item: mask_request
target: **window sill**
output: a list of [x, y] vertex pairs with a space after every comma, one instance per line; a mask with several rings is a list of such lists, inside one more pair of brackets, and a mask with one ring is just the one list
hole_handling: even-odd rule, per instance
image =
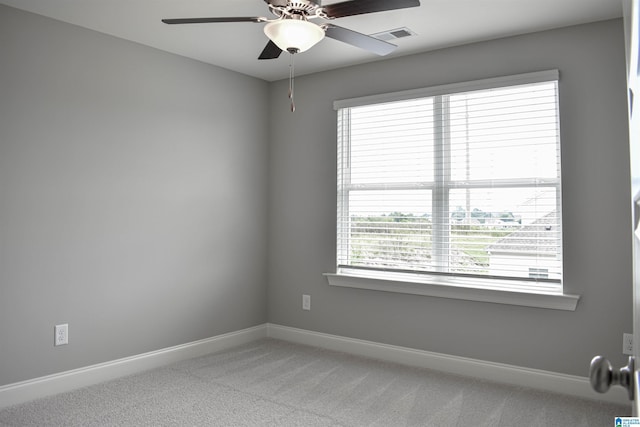
[[331, 286], [345, 287], [390, 292], [474, 301], [542, 308], [558, 310], [575, 311], [580, 296], [553, 292], [542, 293], [518, 291], [474, 286], [454, 279], [434, 276], [432, 280], [418, 281], [401, 280], [340, 273], [323, 273]]

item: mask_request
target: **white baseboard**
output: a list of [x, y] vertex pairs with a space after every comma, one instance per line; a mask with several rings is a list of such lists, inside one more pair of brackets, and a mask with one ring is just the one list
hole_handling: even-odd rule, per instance
[[620, 387], [614, 387], [605, 394], [599, 394], [592, 389], [588, 378], [485, 361], [384, 344], [305, 330], [272, 324], [267, 324], [267, 333], [269, 337], [382, 360], [492, 381], [512, 385], [568, 395], [576, 397], [624, 405], [630, 405], [626, 391]]
[[0, 408], [68, 391], [192, 358], [223, 350], [262, 338], [269, 337], [392, 362], [519, 386], [623, 405], [630, 405], [626, 391], [619, 387], [612, 388], [607, 394], [599, 394], [592, 390], [588, 378], [461, 357], [321, 333], [273, 324], [264, 324], [258, 326], [164, 349], [12, 384], [0, 386]]
[[116, 360], [11, 384], [0, 387], [0, 408], [55, 394], [64, 392], [133, 374], [183, 360], [201, 356], [250, 342], [267, 336], [267, 324], [257, 326], [180, 345]]

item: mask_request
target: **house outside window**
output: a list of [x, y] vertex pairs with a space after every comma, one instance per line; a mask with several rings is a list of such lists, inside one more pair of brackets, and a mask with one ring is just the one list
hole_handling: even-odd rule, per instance
[[338, 165], [337, 268], [339, 273], [417, 281], [438, 280], [439, 284], [456, 284], [457, 278], [471, 280], [474, 285], [545, 292], [562, 292], [562, 234], [559, 115], [558, 110], [558, 72], [554, 70], [334, 102], [338, 117]]

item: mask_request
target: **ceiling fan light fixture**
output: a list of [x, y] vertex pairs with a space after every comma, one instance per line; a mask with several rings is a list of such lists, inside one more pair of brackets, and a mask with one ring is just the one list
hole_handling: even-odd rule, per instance
[[325, 35], [325, 31], [318, 25], [305, 20], [293, 19], [283, 19], [274, 22], [270, 22], [264, 26], [264, 31], [268, 38], [276, 44], [280, 49], [294, 53], [306, 51], [323, 39]]

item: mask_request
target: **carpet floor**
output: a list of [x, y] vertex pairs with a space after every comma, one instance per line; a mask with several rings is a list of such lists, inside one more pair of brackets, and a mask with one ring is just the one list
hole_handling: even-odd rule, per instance
[[236, 348], [61, 394], [13, 406], [0, 410], [0, 426], [297, 426], [426, 426], [495, 427], [614, 426], [614, 416], [629, 416], [630, 408], [478, 380], [364, 358], [272, 339], [263, 339]]

